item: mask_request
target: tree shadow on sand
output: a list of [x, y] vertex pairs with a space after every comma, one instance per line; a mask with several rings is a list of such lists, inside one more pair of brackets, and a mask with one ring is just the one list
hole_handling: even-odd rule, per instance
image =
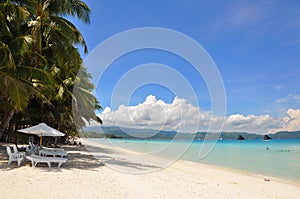
[[[94, 146], [76, 146], [64, 145], [63, 147], [68, 153], [67, 159], [68, 159], [67, 163], [62, 164], [61, 168], [57, 168], [57, 164], [53, 163], [51, 164], [51, 168], [48, 167], [46, 163], [39, 163], [36, 167], [31, 169], [38, 169], [45, 172], [50, 171], [55, 171], [59, 172], [65, 170], [94, 170], [102, 167], [106, 164], [109, 167], [122, 167], [122, 170], [131, 169], [138, 170], [142, 171], [152, 169], [152, 170], [161, 168], [161, 167], [149, 164], [132, 161], [128, 159], [121, 157], [116, 158], [120, 153], [116, 150]], [[8, 143], [0, 143], [0, 170], [4, 171], [6, 170], [19, 169], [25, 166], [31, 167], [31, 162], [27, 160], [19, 167], [18, 167], [16, 162], [12, 162], [11, 165], [8, 165], [8, 156], [6, 150], [6, 146], [12, 145]]]
[[[39, 169], [43, 171], [52, 171], [73, 170], [78, 169], [87, 170], [91, 170], [99, 168], [104, 166], [104, 163], [95, 158], [93, 155], [89, 154], [85, 147], [83, 146], [71, 146], [65, 145], [63, 147], [68, 154], [67, 158], [68, 160], [67, 162], [63, 164], [60, 168], [57, 168], [57, 164], [53, 163], [51, 164], [51, 168], [48, 167], [46, 163], [38, 163], [38, 165], [34, 169]], [[20, 167], [18, 167], [16, 162], [12, 162], [11, 165], [8, 165], [8, 156], [6, 150], [6, 146], [12, 145], [8, 143], [0, 143], [0, 170], [7, 170], [18, 169], [22, 167], [23, 166], [30, 166], [31, 168], [31, 162], [27, 160], [24, 161]]]
[[101, 147], [87, 145], [87, 150], [97, 159], [102, 162], [109, 167], [114, 169], [126, 171], [143, 171], [159, 169], [161, 168], [161, 166], [145, 163], [145, 161], [133, 161], [128, 158], [124, 157], [122, 157], [122, 152], [121, 154], [119, 150], [115, 150]]

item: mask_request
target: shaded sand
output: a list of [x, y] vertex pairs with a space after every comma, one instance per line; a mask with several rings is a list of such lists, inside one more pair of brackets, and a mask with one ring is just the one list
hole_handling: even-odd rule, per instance
[[[159, 165], [150, 163], [146, 160], [142, 162], [131, 157], [127, 158], [128, 154], [113, 147], [95, 145], [84, 142], [86, 147], [68, 146], [63, 147], [69, 152], [68, 157], [69, 161], [60, 168], [49, 168], [44, 164], [40, 164], [37, 168], [32, 168], [29, 162], [24, 163], [21, 167], [17, 167], [15, 161], [7, 167], [7, 156], [4, 148], [5, 144], [0, 144], [0, 191], [1, 199], [6, 198], [300, 198], [300, 186], [291, 184], [268, 177], [269, 181], [265, 181], [263, 176], [256, 176], [234, 172], [209, 166], [181, 161], [178, 161], [166, 168], [159, 168]], [[158, 171], [145, 174], [133, 174], [117, 171], [116, 168], [120, 170], [146, 170], [150, 168], [156, 168]], [[85, 148], [97, 152], [96, 158], [89, 153]]]

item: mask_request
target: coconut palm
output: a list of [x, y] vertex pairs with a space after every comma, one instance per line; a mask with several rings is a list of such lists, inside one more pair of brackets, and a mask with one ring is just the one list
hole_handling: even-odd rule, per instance
[[1, 29], [0, 40], [0, 53], [1, 57], [0, 66], [0, 81], [1, 85], [0, 92], [0, 108], [1, 112], [0, 131], [0, 138], [15, 112], [22, 111], [27, 105], [30, 95], [33, 94], [40, 96], [44, 98], [43, 94], [31, 83], [34, 77], [37, 84], [41, 77], [44, 82], [48, 82], [49, 85], [50, 76], [43, 70], [31, 67], [28, 61], [32, 53], [31, 48], [32, 40], [30, 36], [26, 34], [26, 29], [23, 29], [23, 21], [28, 20], [28, 13], [22, 6], [13, 4], [8, 1], [0, 3], [0, 24]]
[[97, 110], [101, 110], [102, 108], [100, 105], [99, 101], [95, 98], [92, 92], [94, 88], [94, 86], [89, 80], [91, 79], [91, 75], [87, 72], [86, 68], [82, 67], [79, 71], [75, 80], [75, 83], [73, 89], [73, 105], [74, 121], [77, 126], [77, 127], [81, 127], [85, 125], [86, 122], [90, 122], [92, 120], [97, 121], [97, 122], [102, 124], [102, 120], [98, 117], [96, 116], [94, 111]]
[[[87, 52], [87, 47], [82, 35], [72, 23], [64, 18], [66, 16], [73, 16], [78, 18], [84, 22], [89, 24], [89, 15], [90, 11], [86, 4], [78, 0], [16, 0], [6, 1], [0, 0], [0, 53], [4, 59], [0, 63], [0, 80], [3, 86], [0, 91], [0, 105], [6, 109], [1, 117], [0, 130], [0, 137], [10, 120], [15, 113], [21, 111], [26, 107], [25, 111], [18, 114], [18, 118], [27, 118], [26, 114], [28, 102], [39, 102], [33, 106], [31, 104], [30, 108], [41, 108], [50, 114], [42, 118], [50, 120], [58, 126], [66, 129], [71, 126], [75, 127], [72, 112], [72, 100], [77, 101], [72, 93], [73, 86], [75, 81], [77, 72], [82, 65], [82, 61], [79, 52], [75, 46], [79, 44], [84, 47], [84, 52]], [[97, 102], [95, 108], [86, 112], [81, 116], [88, 121], [95, 116], [94, 110], [101, 107], [94, 96], [88, 92], [82, 94], [83, 98], [79, 101], [85, 100], [83, 104], [88, 104], [87, 100], [92, 100]], [[82, 87], [83, 90], [90, 91], [92, 85], [86, 84], [88, 87]], [[89, 77], [80, 77], [85, 81], [89, 83]], [[4, 106], [5, 103], [10, 103], [10, 106]], [[80, 122], [79, 127], [85, 124]]]

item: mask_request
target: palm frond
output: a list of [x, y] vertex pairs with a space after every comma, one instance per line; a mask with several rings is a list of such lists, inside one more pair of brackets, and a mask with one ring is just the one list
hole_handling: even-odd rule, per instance
[[9, 45], [10, 48], [15, 54], [23, 56], [24, 54], [29, 52], [30, 50], [31, 52], [30, 45], [32, 42], [32, 40], [30, 36], [20, 36], [15, 38], [14, 38], [10, 44]]
[[18, 81], [15, 81], [15, 79], [8, 76], [7, 75], [8, 83], [8, 88], [7, 92], [9, 97], [9, 99], [17, 110], [19, 111], [24, 109], [27, 105], [29, 99], [29, 95], [27, 91], [23, 86], [24, 85], [20, 85]]
[[7, 45], [0, 41], [0, 58], [1, 56], [0, 62], [0, 66], [5, 66], [9, 68], [14, 69], [16, 68], [14, 60], [10, 49]]
[[[47, 35], [51, 38], [51, 34], [53, 34], [52, 37], [55, 37], [55, 39], [59, 39], [57, 38], [58, 36], [60, 40], [65, 41], [69, 41], [69, 45], [73, 46], [74, 44], [78, 44], [84, 47], [84, 53], [87, 53], [88, 51], [86, 43], [82, 35], [78, 29], [76, 28], [74, 24], [73, 24], [69, 21], [61, 17], [56, 16], [52, 16], [48, 19], [52, 22], [47, 24], [48, 32], [49, 35]], [[57, 40], [52, 40], [55, 41]]]
[[51, 12], [51, 14], [59, 16], [72, 16], [76, 17], [86, 23], [90, 23], [90, 10], [88, 6], [82, 1], [78, 0], [52, 0], [50, 6], [49, 4], [49, 9]]

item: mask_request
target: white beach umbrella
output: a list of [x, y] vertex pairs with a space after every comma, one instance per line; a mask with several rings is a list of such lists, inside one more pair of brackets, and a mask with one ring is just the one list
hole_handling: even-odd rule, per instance
[[42, 145], [42, 136], [52, 136], [50, 137], [64, 136], [65, 134], [49, 126], [44, 123], [40, 123], [40, 124], [23, 129], [17, 130], [20, 132], [31, 134], [38, 135], [40, 138], [40, 145]]

